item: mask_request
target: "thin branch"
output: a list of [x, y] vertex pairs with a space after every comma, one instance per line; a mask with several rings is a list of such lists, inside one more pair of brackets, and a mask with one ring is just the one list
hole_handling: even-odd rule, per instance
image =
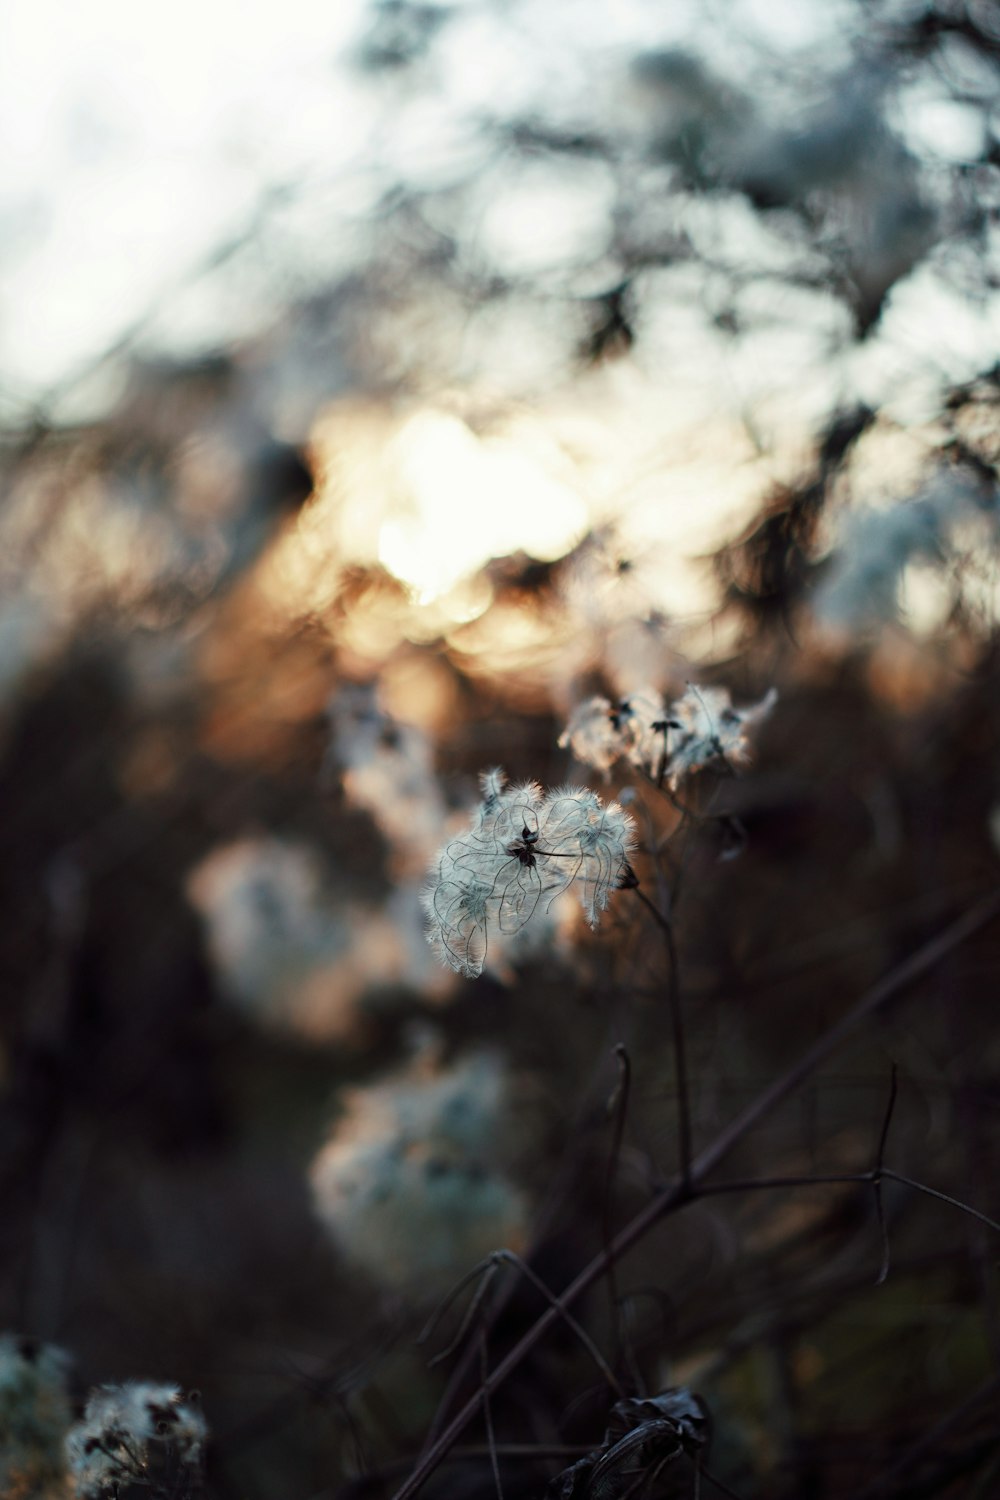
[[[662, 1190], [617, 1235], [609, 1248], [602, 1251], [577, 1275], [559, 1299], [561, 1308], [569, 1307], [605, 1274], [610, 1261], [618, 1259], [640, 1241], [667, 1213], [692, 1199], [691, 1184], [701, 1182], [759, 1123], [781, 1103], [864, 1022], [1000, 914], [1000, 891], [994, 891], [922, 946], [863, 995], [849, 1011], [805, 1051], [798, 1061], [755, 1098], [692, 1163], [691, 1183], [681, 1181]], [[481, 1393], [476, 1392], [424, 1453], [414, 1470], [395, 1494], [394, 1500], [410, 1500], [442, 1461], [480, 1409]], [[496, 1366], [488, 1378], [491, 1394], [519, 1367], [561, 1315], [559, 1310], [549, 1307]]]
[[878, 1142], [875, 1170], [880, 1171], [883, 1163], [887, 1141], [897, 1096], [898, 1078], [898, 1070], [894, 1061], [891, 1068], [890, 1092]]
[[[602, 1229], [605, 1252], [610, 1248], [612, 1237], [613, 1194], [629, 1101], [631, 1082], [631, 1064], [625, 1045], [619, 1042], [614, 1049], [619, 1071], [618, 1081], [607, 1107], [613, 1119], [612, 1140], [607, 1166], [602, 1211]], [[620, 1307], [614, 1259], [609, 1261], [607, 1278], [615, 1351], [615, 1365], [619, 1364], [621, 1349]]]
[[910, 955], [873, 986], [836, 1022], [831, 1026], [803, 1053], [799, 1059], [751, 1102], [698, 1158], [692, 1173], [696, 1180], [706, 1175], [764, 1118], [783, 1102], [864, 1023], [1000, 914], [1000, 892], [998, 888], [985, 897]]
[[488, 1376], [487, 1336], [484, 1328], [480, 1336], [480, 1353], [482, 1404], [490, 1458], [497, 1500], [504, 1500], [492, 1415]]
[[663, 933], [668, 955], [668, 972], [667, 995], [672, 1030], [677, 1094], [680, 1179], [684, 1186], [690, 1188], [692, 1151], [689, 1093], [684, 1030], [681, 1003], [678, 956], [672, 923], [646, 895], [639, 886], [634, 886], [635, 894], [653, 916]]
[[441, 1319], [456, 1299], [470, 1282], [481, 1276], [480, 1282], [460, 1322], [458, 1329], [449, 1344], [429, 1361], [428, 1368], [432, 1368], [447, 1359], [464, 1340], [470, 1326], [483, 1302], [494, 1279], [499, 1264], [495, 1252], [467, 1272], [438, 1305], [417, 1338], [418, 1347], [428, 1341]]
[[725, 1180], [697, 1186], [695, 1195], [698, 1199], [725, 1194], [774, 1189], [786, 1189], [847, 1184], [870, 1184], [874, 1179], [871, 1171], [855, 1173], [847, 1173], [779, 1176], [775, 1177]]
[[[918, 1181], [905, 1176], [883, 1165], [864, 1172], [855, 1173], [825, 1174], [730, 1180], [696, 1186], [690, 1197], [695, 1200], [723, 1194], [772, 1189], [788, 1189], [845, 1184], [878, 1186], [881, 1179], [889, 1179], [946, 1203], [1000, 1233], [1000, 1223], [968, 1204]], [[876, 1283], [882, 1285], [884, 1276]]]
[[950, 1205], [963, 1212], [994, 1230], [1000, 1233], [1000, 1224], [982, 1212], [947, 1194], [887, 1168], [883, 1168], [882, 1176]]
[[418, 1344], [428, 1340], [446, 1310], [466, 1286], [478, 1275], [482, 1275], [482, 1280], [463, 1317], [458, 1331], [446, 1349], [434, 1357], [430, 1364], [435, 1365], [452, 1353], [463, 1340], [500, 1266], [509, 1265], [521, 1273], [546, 1300], [550, 1311], [560, 1316], [590, 1356], [602, 1376], [618, 1399], [624, 1399], [627, 1394], [591, 1337], [563, 1303], [521, 1257], [509, 1249], [498, 1249], [462, 1278], [433, 1313], [418, 1339]]
[[530, 1266], [512, 1250], [495, 1251], [497, 1258], [515, 1267], [536, 1289], [547, 1301], [551, 1310], [559, 1315], [590, 1356], [596, 1367], [618, 1399], [625, 1399], [627, 1394], [594, 1342], [583, 1327], [569, 1311], [561, 1298], [555, 1295]]
[[[446, 1423], [449, 1410], [476, 1362], [475, 1346], [470, 1343], [455, 1363], [426, 1435], [423, 1452], [429, 1451]], [[565, 1154], [556, 1183], [546, 1199], [539, 1218], [535, 1221], [533, 1248], [528, 1250], [524, 1258], [530, 1264], [534, 1252], [544, 1242], [547, 1225], [555, 1221], [561, 1196], [566, 1190], [566, 1184], [572, 1181], [578, 1168], [578, 1147], [572, 1144]], [[569, 1137], [570, 1142], [577, 1142], [582, 1132], [590, 1128], [594, 1112], [605, 1087], [603, 1060], [599, 1076], [595, 1076], [586, 1101], [578, 1110]], [[496, 1320], [512, 1293], [514, 1284], [512, 1280], [507, 1286], [498, 1288], [489, 1313], [490, 1320]], [[608, 1046], [612, 1044], [615, 1032], [613, 1028], [608, 1034]]]
[[682, 1445], [679, 1441], [676, 1448], [662, 1458], [657, 1461], [650, 1472], [641, 1469], [637, 1477], [622, 1494], [621, 1500], [631, 1500], [632, 1495], [637, 1495], [648, 1483], [650, 1494], [654, 1492], [656, 1482], [666, 1465], [685, 1453]]
[[881, 1287], [887, 1279], [890, 1267], [890, 1246], [882, 1192], [882, 1184], [884, 1169], [884, 1155], [897, 1095], [897, 1069], [894, 1061], [891, 1071], [890, 1092], [886, 1110], [881, 1129], [873, 1172], [873, 1188], [878, 1226], [881, 1244], [881, 1263], [876, 1285]]

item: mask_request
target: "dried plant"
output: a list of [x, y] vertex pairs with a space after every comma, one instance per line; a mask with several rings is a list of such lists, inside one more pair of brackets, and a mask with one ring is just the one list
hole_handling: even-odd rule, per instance
[[589, 924], [595, 928], [614, 890], [634, 879], [629, 862], [635, 843], [634, 820], [616, 801], [605, 805], [595, 792], [579, 787], [565, 787], [546, 793], [532, 781], [508, 787], [500, 770], [492, 770], [482, 777], [482, 802], [469, 827], [446, 844], [438, 856], [423, 892], [429, 939], [444, 963], [471, 978], [482, 973], [491, 935], [512, 936], [520, 932], [538, 911], [546, 912], [558, 896], [573, 888]]

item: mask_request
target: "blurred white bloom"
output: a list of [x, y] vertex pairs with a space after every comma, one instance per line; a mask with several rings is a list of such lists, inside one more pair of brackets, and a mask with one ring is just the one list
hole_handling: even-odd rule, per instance
[[661, 694], [648, 689], [637, 692], [622, 700], [618, 712], [626, 757], [634, 768], [646, 770], [658, 778], [666, 758], [670, 717]]
[[569, 787], [545, 794], [534, 782], [505, 787], [501, 771], [491, 771], [482, 778], [483, 800], [470, 826], [443, 846], [423, 891], [430, 941], [444, 963], [471, 978], [482, 973], [491, 936], [518, 934], [537, 911], [546, 912], [560, 893], [574, 887], [590, 925], [595, 926], [614, 888], [631, 874], [628, 862], [635, 840], [632, 818], [615, 802], [606, 806], [587, 788]]
[[598, 770], [606, 777], [611, 767], [623, 754], [622, 740], [615, 710], [608, 698], [598, 695], [578, 704], [558, 741], [559, 748], [569, 748], [577, 760]]
[[184, 1397], [176, 1386], [149, 1383], [132, 1383], [96, 1388], [88, 1400], [82, 1421], [72, 1427], [66, 1438], [66, 1455], [78, 1500], [115, 1500], [120, 1485], [137, 1484], [157, 1495], [186, 1495], [200, 1485], [207, 1426], [199, 1409]]
[[710, 687], [699, 689], [691, 684], [681, 698], [667, 707], [661, 695], [648, 687], [614, 704], [598, 695], [577, 707], [558, 742], [561, 748], [569, 747], [577, 758], [606, 774], [615, 762], [622, 759], [658, 783], [665, 777], [671, 788], [676, 789], [683, 777], [719, 760], [736, 767], [748, 759], [748, 732], [769, 713], [777, 697], [773, 688], [759, 704], [740, 710], [733, 708], [727, 689]]
[[418, 882], [402, 882], [383, 906], [349, 901], [331, 887], [317, 851], [305, 844], [273, 838], [243, 839], [215, 849], [192, 871], [187, 883], [188, 895], [205, 922], [209, 949], [228, 996], [256, 1021], [323, 1041], [348, 1039], [357, 1032], [365, 997], [378, 989], [405, 984], [435, 998], [445, 991], [445, 975], [431, 961], [422, 934]]
[[426, 1053], [404, 1072], [382, 1082], [345, 1092], [345, 1112], [313, 1163], [310, 1174], [317, 1212], [341, 1253], [391, 1287], [425, 1290], [497, 1248], [519, 1246], [524, 1238], [525, 1210], [524, 1198], [503, 1172], [498, 1149], [503, 1142], [507, 1087], [500, 1063], [491, 1054], [476, 1055], [442, 1071]]
[[653, 612], [660, 602], [658, 586], [662, 577], [662, 557], [656, 544], [648, 542], [641, 547], [629, 543], [610, 525], [594, 529], [566, 559], [560, 570], [562, 593], [572, 612], [585, 627], [603, 631], [624, 620], [643, 619]]
[[637, 769], [657, 778], [666, 762], [669, 715], [662, 695], [650, 688], [644, 688], [613, 703], [600, 696], [590, 699], [575, 710], [558, 742], [561, 748], [569, 747], [577, 759], [607, 774], [612, 764], [624, 758]]
[[667, 781], [674, 790], [685, 777], [718, 761], [734, 767], [745, 764], [749, 756], [748, 733], [768, 715], [777, 699], [777, 691], [772, 688], [758, 704], [739, 710], [732, 706], [729, 693], [725, 688], [712, 687], [698, 688], [691, 684], [681, 699], [671, 705], [669, 722], [670, 752], [667, 768]]
[[996, 541], [997, 495], [985, 496], [981, 486], [968, 476], [945, 471], [936, 475], [913, 497], [885, 508], [860, 508], [848, 511], [842, 518], [838, 540], [813, 600], [813, 609], [820, 626], [831, 631], [861, 634], [897, 617], [900, 585], [909, 564], [923, 562], [942, 566], [961, 551], [959, 529], [969, 524], [968, 549], [972, 553]]
[[355, 685], [340, 690], [329, 703], [328, 714], [332, 732], [330, 755], [342, 768], [343, 787], [348, 802], [369, 812], [393, 853], [399, 874], [415, 874], [423, 869], [442, 838], [447, 814], [434, 768], [432, 746], [427, 736], [416, 727], [395, 720], [379, 706], [377, 688]]
[[874, 319], [892, 285], [910, 272], [935, 241], [936, 213], [923, 189], [918, 162], [903, 139], [887, 126], [886, 111], [888, 76], [884, 71], [858, 65], [855, 59], [846, 75], [830, 77], [828, 90], [806, 114], [770, 124], [763, 116], [741, 122], [741, 128], [719, 143], [724, 175], [759, 202], [774, 206], [811, 205], [811, 211], [835, 230], [821, 237], [833, 260], [847, 270], [854, 285], [856, 306], [863, 325]]
[[663, 581], [674, 577], [677, 559], [652, 538], [628, 542], [609, 525], [593, 531], [560, 566], [557, 578], [565, 614], [564, 637], [553, 666], [553, 691], [560, 706], [567, 708], [575, 695], [574, 685], [598, 668], [617, 696], [627, 696], [648, 683], [661, 687], [674, 676], [678, 651], [679, 629], [664, 611], [673, 595]]
[[609, 627], [602, 635], [601, 671], [619, 699], [633, 695], [654, 685], [660, 687], [677, 676], [677, 664], [683, 660], [678, 651], [678, 628], [670, 618], [657, 609], [643, 616], [624, 619]]
[[210, 951], [230, 995], [249, 1010], [266, 1018], [294, 1013], [297, 989], [318, 967], [342, 957], [348, 938], [336, 918], [318, 854], [306, 845], [274, 838], [249, 838], [219, 847], [197, 866], [188, 879], [188, 893], [206, 921]]
[[31, 1341], [8, 1334], [0, 1335], [0, 1493], [8, 1500], [38, 1500], [45, 1495], [61, 1492], [65, 1465], [63, 1443], [72, 1419], [67, 1388], [68, 1357], [58, 1348], [34, 1345]]

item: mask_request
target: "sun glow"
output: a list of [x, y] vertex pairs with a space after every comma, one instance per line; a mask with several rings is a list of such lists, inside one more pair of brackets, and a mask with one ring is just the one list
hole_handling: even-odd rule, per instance
[[[255, 578], [258, 592], [279, 618], [312, 616], [361, 662], [384, 661], [403, 640], [418, 644], [445, 639], [466, 657], [502, 659], [506, 671], [578, 650], [583, 671], [595, 642], [616, 642], [629, 660], [662, 648], [616, 634], [619, 607], [648, 620], [655, 613], [694, 629], [716, 606], [719, 586], [705, 555], [748, 524], [775, 475], [775, 464], [753, 461], [739, 426], [720, 417], [694, 422], [640, 377], [622, 382], [620, 370], [612, 381], [595, 374], [533, 409], [499, 409], [484, 396], [458, 407], [447, 394], [435, 404], [401, 409], [377, 400], [354, 398], [333, 403], [318, 420], [312, 434], [312, 460], [317, 479], [315, 495], [264, 556]], [[567, 608], [536, 612], [521, 599], [507, 601], [488, 564], [503, 557], [556, 563], [601, 528], [609, 528], [611, 555], [582, 556], [564, 578]], [[616, 548], [631, 560], [627, 574], [615, 571]]]
[[565, 555], [585, 533], [589, 521], [587, 504], [571, 485], [550, 471], [543, 456], [505, 435], [480, 438], [459, 417], [433, 410], [410, 417], [393, 441], [391, 454], [398, 476], [398, 504], [380, 525], [377, 560], [412, 591], [418, 604], [427, 604], [447, 593], [490, 560], [520, 550], [545, 562]]

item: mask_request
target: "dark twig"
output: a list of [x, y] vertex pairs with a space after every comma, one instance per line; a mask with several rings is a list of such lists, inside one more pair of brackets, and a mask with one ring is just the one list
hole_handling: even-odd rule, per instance
[[697, 1198], [762, 1190], [774, 1190], [849, 1184], [869, 1184], [872, 1180], [872, 1172], [794, 1175], [773, 1177], [725, 1180], [697, 1186]]
[[601, 1374], [618, 1399], [623, 1399], [626, 1395], [613, 1371], [587, 1332], [563, 1303], [520, 1256], [507, 1248], [496, 1251], [466, 1274], [439, 1305], [419, 1336], [418, 1343], [426, 1342], [447, 1309], [466, 1286], [478, 1275], [482, 1275], [482, 1280], [463, 1318], [458, 1332], [446, 1349], [434, 1357], [430, 1365], [438, 1363], [454, 1351], [463, 1340], [500, 1266], [509, 1265], [523, 1275], [548, 1303], [549, 1311], [560, 1317], [589, 1354]]
[[480, 1334], [480, 1357], [482, 1405], [492, 1472], [497, 1496], [497, 1500], [504, 1500], [492, 1415], [488, 1375], [487, 1336], [484, 1328]]
[[873, 1174], [873, 1188], [877, 1219], [881, 1244], [881, 1263], [876, 1285], [881, 1286], [887, 1280], [890, 1266], [890, 1246], [882, 1192], [885, 1150], [897, 1095], [897, 1069], [894, 1062], [891, 1071], [890, 1092], [879, 1138]]
[[668, 955], [668, 972], [667, 995], [673, 1039], [678, 1115], [679, 1165], [680, 1182], [689, 1189], [691, 1183], [691, 1169], [692, 1149], [689, 1094], [685, 1042], [680, 992], [678, 956], [672, 923], [637, 885], [634, 889], [636, 895], [653, 916], [663, 933]]
[[[603, 1250], [578, 1274], [559, 1299], [559, 1309], [549, 1306], [488, 1376], [491, 1394], [518, 1368], [561, 1315], [607, 1272], [608, 1261], [619, 1258], [640, 1241], [667, 1213], [692, 1200], [692, 1184], [701, 1182], [763, 1118], [780, 1104], [864, 1022], [997, 916], [1000, 911], [1000, 891], [994, 891], [940, 932], [872, 987], [787, 1070], [751, 1102], [692, 1163], [690, 1183], [679, 1182], [663, 1189], [618, 1233], [608, 1250]], [[480, 1409], [481, 1395], [476, 1391], [428, 1448], [393, 1500], [410, 1500], [435, 1470]]]
[[[449, 1410], [477, 1362], [474, 1343], [469, 1343], [452, 1370], [425, 1439], [424, 1451], [429, 1450], [444, 1427]], [[597, 1091], [604, 1089], [604, 1066], [602, 1062], [600, 1077], [596, 1077], [584, 1103], [577, 1112], [575, 1124], [569, 1135], [570, 1142], [576, 1141], [581, 1131], [588, 1128], [600, 1096]], [[556, 1220], [560, 1198], [558, 1178], [535, 1224], [535, 1249], [544, 1242], [547, 1225]], [[577, 1167], [578, 1148], [572, 1144], [564, 1158], [560, 1178], [565, 1183], [573, 1180]], [[512, 1292], [514, 1284], [512, 1280], [506, 1288], [499, 1288], [491, 1305], [489, 1321], [495, 1320]], [[524, 1259], [530, 1264], [533, 1251], [529, 1249]], [[614, 1033], [607, 1038], [610, 1045]]]
[[788, 1097], [867, 1020], [1000, 914], [1000, 890], [994, 890], [900, 963], [872, 987], [804, 1052], [797, 1061], [766, 1088], [729, 1124], [699, 1158], [693, 1173], [696, 1179], [713, 1169], [749, 1131]]
[[1000, 1233], [1000, 1224], [982, 1212], [943, 1192], [887, 1168], [882, 1168], [882, 1176], [950, 1205], [969, 1215], [994, 1230]]
[[440, 1321], [463, 1290], [478, 1277], [482, 1278], [461, 1320], [457, 1331], [448, 1345], [429, 1360], [427, 1368], [432, 1368], [447, 1359], [463, 1341], [479, 1309], [485, 1300], [500, 1263], [494, 1252], [463, 1276], [438, 1305], [416, 1339], [418, 1346], [428, 1341]]
[[[619, 1042], [614, 1049], [619, 1071], [618, 1081], [608, 1104], [608, 1109], [613, 1121], [611, 1148], [609, 1154], [605, 1182], [602, 1218], [603, 1242], [606, 1253], [610, 1247], [612, 1239], [613, 1194], [629, 1101], [631, 1081], [631, 1064], [625, 1045]], [[619, 1366], [621, 1349], [620, 1308], [615, 1263], [612, 1258], [609, 1262], [607, 1278], [615, 1351], [615, 1366]]]
[[[844, 1184], [877, 1185], [880, 1178], [887, 1178], [946, 1203], [1000, 1233], [1000, 1223], [968, 1204], [918, 1181], [907, 1177], [883, 1165], [864, 1172], [836, 1174], [825, 1174], [731, 1180], [697, 1186], [692, 1196], [698, 1199], [725, 1194], [772, 1189], [790, 1189]], [[882, 1284], [884, 1277], [876, 1284]]]

